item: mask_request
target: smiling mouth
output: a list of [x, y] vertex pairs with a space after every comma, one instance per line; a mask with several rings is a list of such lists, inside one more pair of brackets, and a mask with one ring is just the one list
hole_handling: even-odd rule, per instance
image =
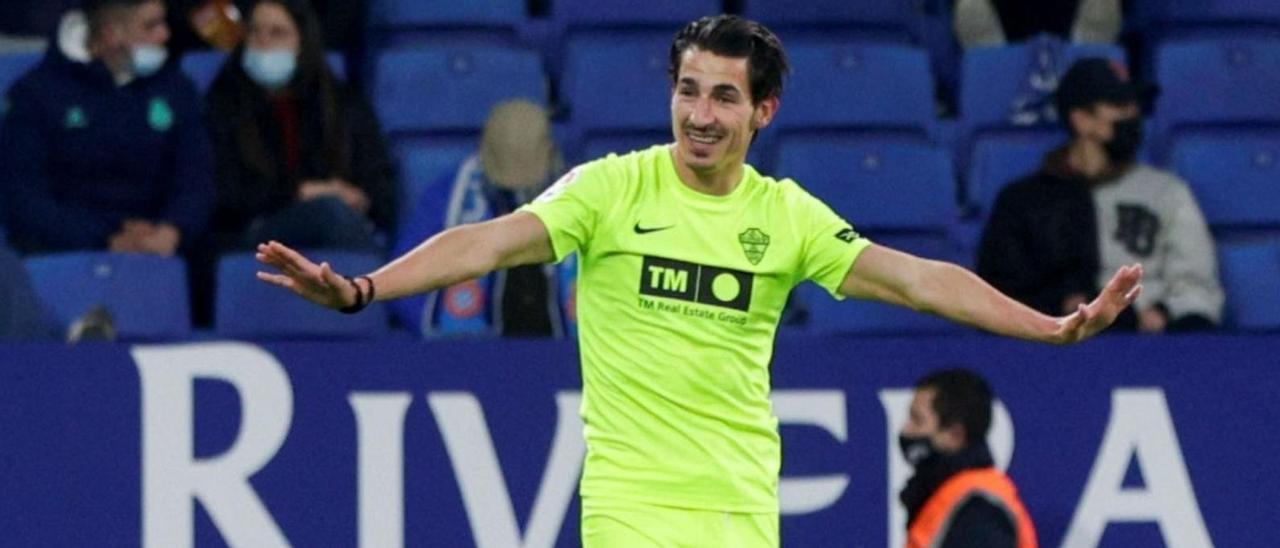
[[723, 135], [716, 133], [710, 133], [691, 131], [685, 131], [685, 136], [692, 142], [705, 145], [713, 145], [719, 142], [723, 139]]

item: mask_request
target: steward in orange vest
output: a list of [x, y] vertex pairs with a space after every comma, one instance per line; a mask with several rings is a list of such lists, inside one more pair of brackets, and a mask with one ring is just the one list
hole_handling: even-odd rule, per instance
[[899, 495], [908, 513], [907, 548], [1038, 548], [1034, 526], [1011, 480], [996, 468], [985, 441], [991, 418], [992, 393], [984, 380], [970, 371], [957, 369], [933, 373], [918, 382], [907, 422], [900, 435], [900, 446], [907, 461], [915, 467], [916, 472]]

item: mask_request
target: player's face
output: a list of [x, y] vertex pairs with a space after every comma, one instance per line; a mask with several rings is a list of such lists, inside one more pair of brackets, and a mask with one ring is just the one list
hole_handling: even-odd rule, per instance
[[682, 54], [680, 67], [671, 100], [672, 128], [677, 147], [677, 158], [696, 173], [705, 174], [730, 169], [744, 162], [754, 132], [764, 127], [770, 122], [778, 104], [776, 97], [753, 105], [749, 85], [749, 62], [747, 58], [724, 57], [692, 46]]

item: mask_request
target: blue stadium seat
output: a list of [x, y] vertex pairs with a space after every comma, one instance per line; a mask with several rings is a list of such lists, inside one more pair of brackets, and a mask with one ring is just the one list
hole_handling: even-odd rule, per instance
[[[196, 85], [198, 91], [204, 94], [216, 78], [227, 58], [229, 53], [218, 50], [197, 50], [185, 53], [181, 61], [181, 69]], [[340, 52], [329, 52], [326, 56], [326, 60], [337, 78], [346, 80], [346, 69], [345, 60]]]
[[399, 167], [399, 176], [402, 192], [401, 202], [402, 206], [400, 219], [408, 219], [412, 209], [419, 201], [423, 190], [442, 178], [454, 175], [463, 160], [476, 151], [479, 136], [465, 136], [457, 138], [441, 138], [407, 139], [396, 142], [392, 148]]
[[40, 61], [44, 54], [36, 52], [23, 52], [21, 53], [10, 53], [0, 54], [0, 97], [4, 96], [10, 86]]
[[604, 157], [611, 153], [621, 155], [636, 151], [645, 150], [655, 145], [672, 142], [673, 138], [669, 129], [656, 129], [652, 130], [623, 131], [587, 136], [580, 142], [579, 153], [575, 163], [580, 163]]
[[1051, 97], [1058, 80], [1075, 61], [1089, 57], [1102, 57], [1125, 62], [1125, 53], [1119, 46], [1099, 45], [1065, 45], [1058, 39], [1042, 36], [1023, 43], [1000, 47], [978, 48], [966, 51], [962, 60], [959, 106], [963, 123], [967, 133], [989, 127], [1005, 127], [1013, 125], [1033, 125], [1046, 120], [1030, 115], [1052, 105]]
[[494, 46], [422, 46], [395, 49], [379, 54], [375, 62], [372, 91], [371, 95], [385, 131], [393, 135], [402, 132], [419, 132], [423, 133], [456, 131], [471, 132], [481, 129], [493, 105], [508, 99], [525, 98], [541, 104], [547, 101], [547, 85], [537, 53], [526, 50]]
[[720, 0], [649, 0], [641, 3], [628, 0], [552, 0], [551, 17], [567, 28], [584, 27], [635, 28], [651, 28], [660, 27], [666, 31], [668, 43], [677, 30], [687, 23], [703, 16], [721, 13]]
[[833, 42], [807, 40], [788, 44], [788, 54], [794, 70], [784, 94], [784, 105], [775, 121], [780, 129], [856, 128], [909, 130], [927, 136], [934, 119], [934, 85], [927, 52], [917, 48], [891, 44]]
[[180, 258], [100, 252], [73, 252], [29, 257], [25, 262], [37, 294], [48, 308], [49, 314], [61, 327], [66, 328], [96, 305], [104, 306], [112, 315], [118, 337], [123, 340], [173, 340], [187, 338], [191, 332], [186, 266]]
[[[218, 265], [215, 307], [215, 333], [223, 337], [257, 340], [290, 339], [350, 339], [373, 338], [387, 335], [389, 331], [387, 311], [382, 303], [375, 303], [359, 314], [349, 315], [322, 309], [296, 296], [292, 292], [257, 280], [255, 273], [260, 270], [267, 271], [272, 269], [257, 262], [252, 253], [223, 255]], [[315, 262], [327, 261], [339, 272], [352, 276], [373, 271], [382, 264], [381, 258], [375, 255], [329, 250], [303, 251]]]
[[905, 32], [912, 14], [912, 3], [899, 0], [810, 0], [802, 2], [783, 2], [776, 0], [744, 0], [743, 13], [745, 17], [779, 28], [804, 27], [858, 27], [872, 29], [888, 29], [898, 32]]
[[1216, 27], [1241, 25], [1251, 26], [1261, 23], [1280, 25], [1280, 3], [1267, 1], [1249, 0], [1137, 0], [1132, 7], [1133, 14], [1143, 23], [1170, 26], [1197, 27]]
[[1157, 51], [1156, 72], [1161, 91], [1156, 108], [1157, 130], [1169, 138], [1184, 126], [1208, 126], [1280, 124], [1280, 71], [1280, 40], [1250, 39], [1199, 39], [1170, 42], [1161, 45]]
[[372, 24], [380, 26], [407, 27], [436, 27], [482, 25], [515, 25], [524, 19], [526, 9], [524, 0], [470, 0], [463, 2], [444, 0], [372, 0], [369, 9], [369, 19]]
[[812, 282], [805, 282], [795, 288], [792, 305], [803, 309], [806, 320], [803, 328], [806, 332], [817, 334], [889, 335], [954, 333], [963, 332], [963, 327], [931, 315], [900, 307], [867, 300], [848, 299], [838, 302], [823, 288]]
[[670, 32], [617, 34], [591, 33], [574, 36], [567, 49], [566, 70], [563, 85], [572, 123], [581, 131], [628, 129], [652, 129], [668, 127], [670, 118], [670, 79], [667, 72], [669, 62]]
[[852, 223], [859, 231], [914, 231], [945, 233], [956, 217], [955, 198], [956, 188], [949, 154], [944, 150], [917, 141], [886, 139], [874, 135], [813, 134], [783, 137], [778, 146], [777, 175], [794, 179], [809, 192], [821, 199]]
[[1219, 245], [1221, 276], [1226, 298], [1226, 312], [1229, 325], [1237, 329], [1252, 330], [1280, 330], [1280, 240], [1272, 240], [1241, 242], [1227, 242]]
[[1170, 155], [1173, 169], [1188, 182], [1209, 223], [1217, 227], [1280, 227], [1280, 130], [1260, 131], [1223, 131], [1185, 132], [1172, 143]]
[[975, 137], [970, 144], [970, 149], [965, 186], [966, 203], [984, 215], [989, 213], [1000, 191], [1011, 182], [1035, 172], [1043, 162], [1045, 154], [1068, 141], [1067, 132], [1056, 129], [1027, 129], [986, 132]]

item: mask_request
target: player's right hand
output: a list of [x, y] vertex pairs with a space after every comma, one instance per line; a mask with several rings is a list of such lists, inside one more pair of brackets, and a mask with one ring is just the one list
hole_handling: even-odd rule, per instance
[[300, 296], [312, 302], [329, 308], [338, 309], [352, 305], [357, 301], [356, 290], [345, 278], [333, 271], [328, 262], [314, 263], [298, 252], [278, 242], [272, 241], [267, 243], [259, 244], [255, 257], [260, 262], [276, 269], [281, 273], [257, 272], [257, 278], [265, 282], [289, 289]]

